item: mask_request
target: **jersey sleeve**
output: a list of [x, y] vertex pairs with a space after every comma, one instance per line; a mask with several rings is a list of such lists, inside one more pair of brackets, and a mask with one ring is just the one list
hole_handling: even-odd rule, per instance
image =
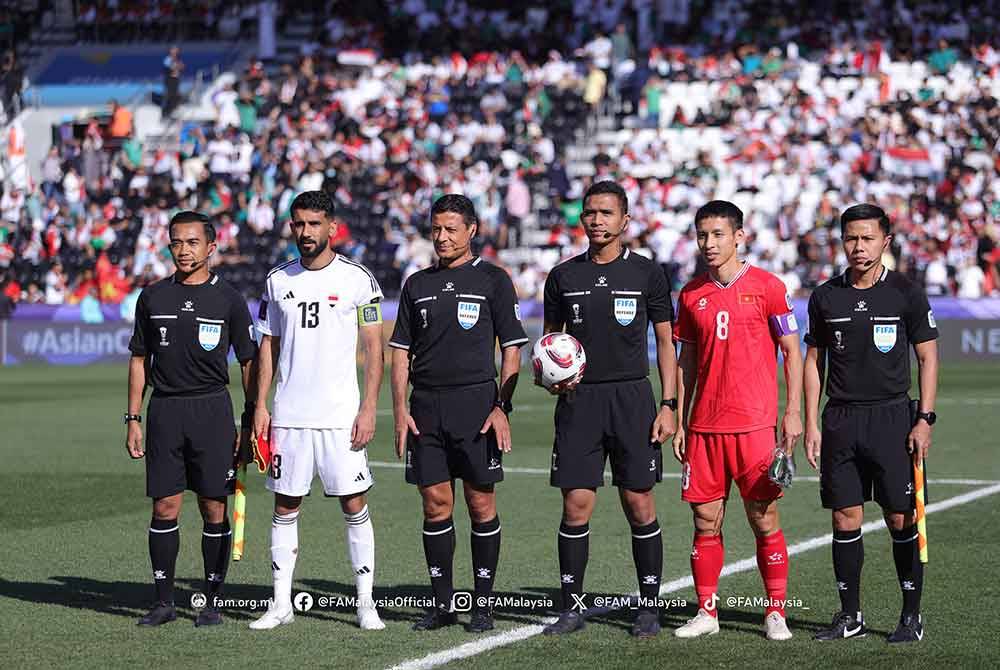
[[914, 344], [938, 339], [939, 335], [934, 316], [925, 292], [921, 287], [913, 285], [908, 300], [908, 308], [904, 318], [909, 341]]
[[799, 330], [796, 318], [794, 314], [792, 301], [783, 283], [775, 277], [770, 279], [766, 288], [766, 309], [770, 326], [775, 336], [780, 337], [797, 333]]
[[544, 288], [543, 301], [543, 318], [545, 324], [554, 324], [557, 330], [561, 330], [562, 326], [564, 325], [561, 311], [558, 280], [555, 272], [553, 271], [547, 276]]
[[403, 286], [399, 301], [396, 320], [392, 335], [388, 344], [392, 347], [405, 350], [409, 350], [411, 343], [411, 316], [412, 310], [410, 293], [409, 289], [410, 281], [407, 281]]
[[827, 331], [827, 325], [822, 313], [818, 295], [815, 291], [810, 297], [808, 305], [808, 329], [804, 339], [807, 345], [818, 348], [824, 348], [829, 340], [829, 335]]
[[664, 272], [659, 265], [652, 265], [647, 290], [646, 306], [648, 320], [653, 323], [671, 322], [674, 320], [673, 307], [670, 294], [670, 289]]
[[502, 348], [513, 346], [522, 346], [527, 343], [529, 339], [524, 330], [520, 317], [520, 309], [514, 286], [512, 281], [505, 271], [499, 270], [490, 303], [491, 312], [496, 334]]
[[256, 326], [258, 332], [264, 335], [276, 336], [280, 337], [282, 333], [280, 311], [273, 304], [273, 287], [272, 280], [268, 279], [265, 284], [265, 288], [259, 305]]
[[682, 291], [679, 297], [676, 319], [672, 334], [674, 341], [690, 343], [696, 343], [696, 338], [695, 325], [690, 315], [690, 311], [686, 303], [687, 293]]
[[132, 354], [136, 356], [143, 356], [147, 354], [146, 337], [149, 321], [149, 311], [146, 302], [146, 294], [145, 290], [140, 293], [136, 306], [134, 326], [133, 333], [129, 343], [129, 349]]
[[257, 347], [253, 321], [248, 306], [242, 296], [233, 291], [233, 296], [229, 319], [230, 337], [230, 342], [237, 359], [241, 364], [250, 360], [256, 355]]
[[357, 313], [358, 326], [362, 327], [378, 325], [382, 324], [381, 302], [384, 296], [377, 280], [366, 271], [365, 276], [361, 281], [359, 290], [356, 295], [355, 306]]

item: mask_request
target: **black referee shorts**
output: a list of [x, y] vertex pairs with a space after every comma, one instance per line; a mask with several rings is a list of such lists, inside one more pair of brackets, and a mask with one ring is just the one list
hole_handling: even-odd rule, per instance
[[427, 486], [458, 478], [475, 485], [492, 484], [503, 480], [502, 455], [493, 430], [483, 435], [480, 430], [494, 407], [498, 394], [497, 383], [491, 381], [467, 386], [428, 388], [413, 388], [410, 399], [410, 414], [420, 434], [408, 436], [405, 471], [406, 482], [420, 486]]
[[864, 406], [828, 403], [823, 412], [820, 475], [821, 500], [824, 508], [838, 509], [860, 505], [873, 499], [887, 512], [910, 512], [915, 506], [912, 459], [907, 449], [907, 441], [912, 425], [908, 398], [904, 398], [877, 405]]
[[156, 498], [167, 497], [189, 489], [204, 497], [223, 497], [233, 494], [235, 486], [234, 455], [236, 432], [234, 417], [229, 393], [226, 389], [209, 395], [177, 397], [152, 396], [147, 410], [146, 449], [147, 497]]
[[580, 384], [574, 392], [560, 396], [555, 409], [555, 435], [550, 476], [550, 485], [561, 488], [595, 488], [603, 485], [605, 460], [610, 455], [613, 485], [634, 490], [648, 489], [662, 480], [662, 455], [660, 444], [651, 441], [652, 427], [658, 412], [649, 379], [629, 381], [588, 384]]

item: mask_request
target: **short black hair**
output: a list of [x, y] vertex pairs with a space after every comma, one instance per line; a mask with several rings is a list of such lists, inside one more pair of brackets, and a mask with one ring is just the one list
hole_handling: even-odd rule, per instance
[[184, 210], [175, 214], [170, 220], [168, 226], [168, 237], [172, 232], [173, 226], [178, 224], [195, 223], [202, 223], [207, 241], [212, 244], [216, 239], [216, 231], [208, 216], [196, 211], [190, 210]]
[[437, 199], [433, 204], [430, 215], [432, 220], [436, 215], [444, 213], [456, 213], [461, 215], [466, 226], [476, 225], [478, 231], [480, 222], [473, 203], [469, 198], [461, 194], [447, 194]]
[[729, 201], [721, 200], [712, 200], [707, 203], [698, 209], [696, 213], [694, 222], [695, 228], [703, 220], [710, 218], [720, 218], [727, 219], [730, 223], [734, 232], [743, 229], [743, 213], [735, 204]]
[[848, 208], [842, 213], [840, 218], [841, 236], [845, 235], [847, 226], [850, 222], [862, 220], [877, 220], [884, 236], [891, 236], [891, 223], [889, 218], [885, 211], [876, 205], [867, 203], [863, 203], [854, 205]]
[[312, 191], [305, 191], [296, 196], [292, 202], [290, 207], [290, 211], [293, 215], [296, 210], [318, 211], [324, 213], [329, 218], [333, 218], [335, 210], [333, 201], [329, 194], [321, 190], [316, 190]]
[[608, 194], [617, 197], [623, 215], [628, 213], [628, 199], [624, 189], [616, 182], [609, 180], [601, 180], [591, 185], [584, 194], [583, 203], [585, 204], [589, 197]]

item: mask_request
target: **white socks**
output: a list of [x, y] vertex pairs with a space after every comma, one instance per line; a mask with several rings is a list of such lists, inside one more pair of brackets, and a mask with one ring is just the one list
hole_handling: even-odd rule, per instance
[[374, 579], [375, 559], [374, 533], [367, 505], [361, 511], [355, 514], [345, 514], [348, 547], [351, 564], [354, 572], [359, 606], [374, 606], [372, 599]]
[[277, 609], [284, 610], [292, 610], [291, 591], [294, 569], [297, 557], [298, 543], [297, 521], [299, 514], [298, 510], [285, 515], [274, 513], [272, 522], [271, 541], [272, 570], [274, 587], [274, 604]]

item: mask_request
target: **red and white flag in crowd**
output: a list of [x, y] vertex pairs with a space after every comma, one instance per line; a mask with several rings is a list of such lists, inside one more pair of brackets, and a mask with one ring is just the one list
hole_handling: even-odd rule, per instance
[[928, 177], [931, 173], [933, 168], [930, 159], [930, 155], [927, 149], [918, 148], [893, 147], [886, 150], [881, 156], [881, 167], [888, 172], [897, 175], [912, 177]]

